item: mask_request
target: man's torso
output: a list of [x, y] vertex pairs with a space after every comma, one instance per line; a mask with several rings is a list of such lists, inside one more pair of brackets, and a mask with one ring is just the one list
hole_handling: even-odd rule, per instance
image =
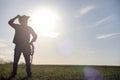
[[28, 44], [29, 44], [30, 38], [30, 27], [27, 26], [23, 27], [21, 25], [17, 25], [19, 26], [16, 26], [15, 30], [15, 34], [14, 38], [13, 43], [22, 45], [23, 43], [23, 45]]

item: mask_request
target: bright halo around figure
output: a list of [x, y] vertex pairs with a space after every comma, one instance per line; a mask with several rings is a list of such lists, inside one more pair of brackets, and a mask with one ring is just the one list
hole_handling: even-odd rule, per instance
[[60, 16], [58, 15], [53, 11], [47, 8], [43, 8], [41, 9], [40, 9], [36, 11], [35, 10], [35, 14], [34, 12], [33, 15], [31, 17], [31, 24], [37, 33], [38, 34], [41, 36], [46, 37], [55, 38], [60, 34], [56, 31], [60, 18]]

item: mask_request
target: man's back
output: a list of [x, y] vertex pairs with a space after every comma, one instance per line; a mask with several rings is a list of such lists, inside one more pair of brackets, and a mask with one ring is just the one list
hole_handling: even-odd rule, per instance
[[28, 44], [30, 40], [30, 34], [33, 33], [32, 30], [32, 28], [27, 26], [24, 27], [24, 28], [20, 25], [16, 25], [15, 30], [15, 34], [14, 38], [13, 43], [18, 44]]

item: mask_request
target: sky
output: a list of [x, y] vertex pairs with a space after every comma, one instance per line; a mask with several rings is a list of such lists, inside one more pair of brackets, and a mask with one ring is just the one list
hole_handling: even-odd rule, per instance
[[[19, 14], [20, 15], [27, 15], [31, 16], [30, 20], [29, 21], [29, 25], [34, 29], [38, 36], [38, 40], [34, 43], [35, 47], [35, 51], [33, 60], [33, 64], [59, 64], [59, 65], [63, 64], [70, 65], [68, 64], [75, 65], [120, 65], [120, 15], [119, 17], [120, 12], [119, 7], [120, 9], [120, 0], [0, 0], [0, 29], [0, 60], [7, 61], [13, 61], [14, 51], [15, 44], [12, 43], [15, 31], [8, 25], [8, 21], [12, 18]], [[22, 54], [19, 62], [24, 62], [24, 59]]]

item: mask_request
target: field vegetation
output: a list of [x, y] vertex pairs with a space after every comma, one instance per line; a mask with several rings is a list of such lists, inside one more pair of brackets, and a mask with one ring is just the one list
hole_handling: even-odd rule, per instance
[[[95, 66], [79, 65], [32, 65], [32, 72], [33, 74], [31, 78], [29, 78], [25, 79], [26, 75], [27, 75], [25, 70], [26, 68], [24, 64], [18, 66], [18, 73], [16, 77], [11, 80], [120, 80], [120, 66]], [[8, 80], [9, 77], [11, 73], [12, 69], [12, 64], [0, 64], [0, 80]]]

